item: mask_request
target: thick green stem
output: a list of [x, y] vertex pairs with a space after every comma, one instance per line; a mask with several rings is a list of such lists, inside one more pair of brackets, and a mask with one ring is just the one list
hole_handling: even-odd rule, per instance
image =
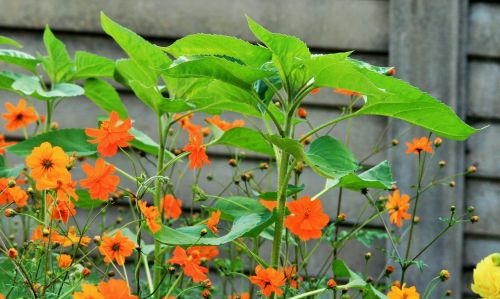
[[[154, 284], [155, 288], [159, 288], [162, 280], [162, 262], [161, 243], [155, 239], [154, 244]], [[163, 134], [163, 128], [162, 119], [160, 115], [158, 118], [159, 142], [158, 160], [157, 167], [157, 171], [156, 175], [160, 176], [163, 170], [164, 159], [165, 149], [165, 142]], [[162, 192], [161, 188], [162, 180], [156, 178], [155, 185], [155, 191], [154, 202], [155, 206], [159, 208], [161, 205], [161, 198]], [[158, 299], [161, 298], [161, 292], [155, 292], [154, 298]]]

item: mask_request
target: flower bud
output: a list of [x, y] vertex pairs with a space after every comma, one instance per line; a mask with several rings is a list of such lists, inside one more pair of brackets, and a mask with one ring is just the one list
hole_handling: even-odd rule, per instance
[[259, 168], [262, 170], [267, 170], [269, 168], [269, 164], [265, 162], [263, 162], [259, 164]]
[[447, 290], [445, 294], [446, 297], [451, 297], [453, 293], [452, 292], [451, 290]]
[[91, 270], [88, 268], [84, 268], [81, 273], [84, 277], [86, 277], [90, 275], [91, 274]]
[[440, 137], [436, 137], [434, 141], [434, 146], [436, 147], [440, 147], [442, 143], [442, 139]]
[[439, 167], [443, 168], [444, 167], [446, 166], [446, 161], [444, 160], [440, 160], [439, 163]]
[[470, 218], [471, 223], [475, 223], [479, 222], [480, 218], [479, 216], [475, 215]]
[[246, 172], [241, 175], [241, 180], [245, 182], [246, 182], [250, 181], [253, 177], [253, 173], [251, 172]]
[[201, 130], [204, 137], [206, 137], [210, 135], [211, 131], [209, 127], [203, 127], [205, 128], [201, 128], [203, 129]]
[[51, 123], [50, 128], [53, 130], [55, 130], [59, 128], [59, 123], [55, 121]]
[[14, 217], [16, 215], [16, 211], [10, 208], [6, 208], [8, 209], [4, 210], [4, 216], [8, 218]]
[[397, 146], [399, 143], [398, 139], [394, 138], [391, 142], [392, 146]]
[[333, 279], [329, 279], [327, 282], [327, 287], [330, 289], [332, 289], [336, 287], [337, 285], [336, 281]]
[[117, 274], [113, 271], [110, 271], [107, 273], [108, 277], [113, 277]]
[[123, 218], [121, 217], [117, 217], [115, 221], [115, 224], [119, 224], [123, 222]]
[[228, 160], [228, 164], [232, 167], [233, 167], [237, 166], [237, 162], [236, 159], [233, 158]]
[[297, 162], [294, 168], [294, 170], [297, 174], [301, 174], [303, 171], [305, 166], [303, 162], [299, 161], [301, 162]]
[[415, 216], [414, 219], [414, 224], [418, 224], [420, 221], [421, 220], [419, 216]]
[[366, 252], [364, 255], [366, 261], [367, 261], [372, 257], [372, 253], [370, 252]]
[[396, 68], [394, 68], [394, 67], [390, 69], [387, 73], [388, 74], [386, 75], [393, 76], [397, 73]]
[[50, 232], [49, 229], [45, 228], [42, 230], [42, 235], [45, 237], [49, 236]]
[[449, 271], [445, 269], [440, 271], [439, 276], [441, 280], [441, 281], [445, 281], [449, 279], [451, 275]]
[[472, 174], [477, 172], [477, 167], [474, 165], [472, 165], [468, 167], [467, 172]]
[[16, 181], [14, 180], [9, 180], [8, 183], [8, 187], [10, 188], [14, 188], [12, 187], [16, 186]]
[[97, 235], [93, 237], [93, 241], [95, 244], [100, 245], [101, 241], [101, 237], [98, 235]]
[[468, 206], [467, 208], [467, 212], [469, 213], [473, 213], [475, 211], [475, 207], [471, 205], [472, 206]]
[[456, 182], [453, 180], [449, 182], [449, 187], [454, 188], [456, 186]]
[[366, 282], [369, 283], [373, 282], [374, 279], [373, 276], [369, 276], [366, 278]]
[[450, 206], [450, 210], [451, 212], [455, 212], [456, 211], [456, 207], [457, 206], [454, 205]]
[[203, 236], [201, 237], [205, 236], [208, 232], [209, 231], [205, 228], [203, 228], [200, 232], [200, 236]]
[[394, 271], [395, 270], [393, 266], [392, 265], [388, 265], [387, 267], [386, 265], [385, 271], [385, 275], [387, 276], [391, 275]]
[[392, 286], [394, 286], [398, 288], [401, 288], [401, 282], [398, 280], [396, 280], [392, 282]]
[[202, 292], [202, 297], [205, 298], [210, 298], [211, 296], [210, 290], [206, 289], [205, 288]]
[[169, 268], [167, 269], [170, 273], [174, 273], [176, 269], [175, 268], [174, 266], [169, 266], [171, 267], [167, 267]]
[[307, 110], [301, 107], [297, 110], [297, 116], [303, 119], [306, 119], [308, 115], [308, 114]]
[[16, 249], [14, 248], [9, 248], [8, 250], [8, 254], [9, 258], [14, 259], [18, 256], [18, 253]]
[[347, 215], [344, 213], [340, 213], [337, 217], [337, 221], [339, 222], [343, 222], [347, 219]]

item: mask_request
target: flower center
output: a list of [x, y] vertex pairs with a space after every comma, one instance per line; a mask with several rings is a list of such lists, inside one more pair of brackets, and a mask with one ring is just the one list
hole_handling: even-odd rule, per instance
[[115, 251], [119, 251], [120, 249], [120, 244], [116, 243], [112, 246], [112, 250]]
[[52, 167], [53, 165], [53, 163], [50, 159], [46, 159], [42, 161], [42, 167], [46, 169], [48, 169]]
[[16, 120], [22, 120], [23, 119], [23, 115], [24, 114], [20, 113], [16, 115]]

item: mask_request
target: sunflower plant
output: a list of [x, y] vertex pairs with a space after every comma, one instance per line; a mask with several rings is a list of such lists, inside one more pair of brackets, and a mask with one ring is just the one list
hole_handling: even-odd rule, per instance
[[[456, 175], [425, 177], [428, 167], [443, 168], [446, 161], [431, 162], [443, 139], [462, 140], [479, 131], [464, 123], [448, 106], [410, 84], [395, 78], [396, 69], [371, 65], [351, 57], [351, 53], [312, 54], [305, 43], [296, 37], [271, 32], [247, 16], [248, 26], [258, 42], [254, 44], [226, 35], [192, 34], [163, 47], [151, 43], [101, 13], [102, 28], [122, 49], [128, 57], [115, 60], [79, 50], [71, 57], [64, 44], [46, 27], [43, 37], [47, 55], [31, 55], [16, 49], [0, 50], [0, 61], [15, 67], [0, 72], [0, 88], [20, 96], [18, 103], [6, 103], [3, 116], [7, 133], [0, 138], [0, 202], [3, 216], [0, 238], [1, 261], [0, 290], [5, 298], [299, 298], [348, 298], [355, 293], [364, 298], [431, 298], [436, 286], [451, 277], [447, 270], [440, 271], [424, 290], [417, 290], [406, 273], [410, 267], [426, 268], [420, 256], [454, 225], [480, 220], [471, 210], [458, 216], [453, 206], [443, 222], [443, 230], [415, 253], [410, 250], [418, 218], [418, 204], [429, 188], [453, 186], [455, 177], [476, 171], [475, 165]], [[419, 166], [414, 190], [399, 190], [387, 160], [368, 168], [364, 162], [372, 156], [398, 144], [400, 136], [382, 136], [368, 157], [358, 160], [349, 148], [350, 120], [367, 114], [399, 119], [430, 132], [406, 143], [408, 156]], [[339, 251], [352, 245], [347, 241], [356, 240], [375, 251], [374, 239], [386, 239], [391, 246], [383, 252], [391, 262], [375, 276], [351, 267], [339, 257]], [[52, 116], [60, 103], [82, 95], [104, 111], [92, 128], [60, 128]], [[320, 89], [344, 95], [347, 103], [339, 116], [314, 126], [303, 103], [307, 97], [313, 102]], [[137, 129], [116, 88], [131, 90], [150, 111], [157, 135], [152, 137]], [[349, 230], [341, 229], [349, 216], [342, 212], [342, 190], [357, 191], [366, 203]], [[210, 174], [212, 147], [228, 149], [227, 181]], [[314, 195], [301, 180], [307, 171], [324, 181], [324, 188]], [[313, 275], [308, 265], [322, 245], [327, 243], [329, 255]], [[336, 124], [348, 122], [345, 141], [335, 137]], [[19, 42], [0, 36], [0, 44], [21, 48]], [[179, 187], [192, 189], [191, 198], [179, 198]], [[384, 233], [369, 228], [374, 221], [382, 222]], [[334, 218], [326, 213], [325, 206], [338, 206]], [[340, 190], [338, 198], [324, 200], [332, 190]], [[221, 113], [238, 115], [230, 122]], [[121, 215], [113, 219], [108, 214], [117, 210]], [[360, 258], [370, 262], [370, 251]], [[298, 136], [299, 126], [309, 131]], [[247, 159], [246, 152], [252, 152], [256, 158]], [[478, 282], [473, 289], [487, 289]], [[23, 132], [15, 139], [17, 129]]]

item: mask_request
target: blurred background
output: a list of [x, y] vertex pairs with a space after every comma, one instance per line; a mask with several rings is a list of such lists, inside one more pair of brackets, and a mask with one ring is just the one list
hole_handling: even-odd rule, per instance
[[[101, 29], [99, 18], [100, 11], [154, 43], [164, 46], [186, 35], [200, 32], [232, 35], [251, 41], [256, 41], [246, 25], [245, 14], [250, 16], [272, 31], [294, 35], [305, 41], [315, 54], [354, 50], [354, 57], [376, 65], [397, 67], [397, 76], [425, 90], [448, 104], [475, 128], [490, 126], [465, 142], [445, 141], [434, 158], [436, 168], [438, 160], [447, 160], [446, 173], [450, 174], [462, 171], [472, 164], [478, 165], [478, 172], [457, 180], [455, 189], [445, 186], [427, 194], [418, 212], [422, 222], [416, 228], [417, 240], [415, 250], [427, 243], [443, 226], [438, 217], [447, 216], [450, 205], [455, 205], [460, 213], [472, 204], [481, 218], [479, 224], [458, 226], [423, 257], [428, 266], [423, 274], [414, 271], [411, 279], [422, 291], [425, 283], [445, 268], [451, 271], [453, 278], [442, 287], [453, 291], [453, 298], [473, 298], [470, 288], [473, 267], [483, 256], [500, 251], [500, 72], [500, 2], [491, 0], [311, 0], [307, 1], [293, 0], [214, 0], [210, 1], [138, 0], [81, 1], [55, 0], [0, 0], [0, 34], [16, 39], [25, 46], [23, 51], [34, 54], [38, 51], [43, 53], [42, 32], [45, 25], [49, 24], [55, 35], [65, 43], [71, 54], [80, 49], [114, 59], [126, 56]], [[353, 120], [350, 146], [360, 161], [369, 155], [377, 144], [389, 144], [392, 138], [399, 137], [401, 145], [370, 157], [365, 163], [373, 166], [385, 158], [392, 162], [398, 186], [409, 193], [416, 174], [414, 161], [404, 154], [404, 142], [423, 132], [407, 130], [406, 125], [376, 117], [365, 117]], [[57, 108], [55, 118], [61, 127], [93, 127], [97, 124], [94, 117], [105, 114], [84, 97], [65, 101]], [[338, 115], [349, 99], [344, 96], [334, 94], [329, 90], [324, 90], [308, 99], [305, 104], [313, 124], [320, 124]], [[151, 122], [147, 108], [128, 91], [119, 90], [137, 129], [156, 137], [156, 124]], [[232, 180], [225, 151], [215, 149], [208, 152], [214, 164], [201, 175], [214, 175], [220, 181]], [[361, 195], [347, 191], [342, 209], [348, 216], [344, 229], [349, 229], [365, 203]], [[341, 254], [355, 270], [362, 271], [364, 266], [364, 253], [370, 249], [353, 240]], [[389, 261], [380, 249], [387, 245], [383, 239], [375, 242], [367, 273], [376, 277]], [[333, 192], [322, 198], [330, 217], [335, 218], [337, 195]], [[320, 268], [331, 253], [326, 245], [309, 265], [312, 270]], [[306, 192], [314, 194], [322, 188], [322, 183], [305, 173]], [[264, 159], [249, 154], [243, 167], [252, 168]], [[191, 186], [187, 184], [179, 187], [179, 196], [190, 202]], [[1, 111], [5, 101], [17, 102], [15, 95], [0, 92]], [[221, 187], [205, 182], [202, 187], [210, 194]], [[344, 139], [345, 126], [340, 125], [332, 134]], [[114, 162], [125, 168], [126, 161], [118, 156]], [[21, 138], [21, 134], [8, 134], [0, 128], [9, 138]], [[377, 221], [371, 229], [382, 230], [381, 223]], [[39, 111], [43, 113], [43, 105], [39, 105]]]

